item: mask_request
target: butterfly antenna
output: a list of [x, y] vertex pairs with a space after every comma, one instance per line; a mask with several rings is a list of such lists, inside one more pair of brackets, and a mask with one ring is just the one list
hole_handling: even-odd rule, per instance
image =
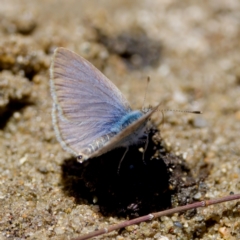
[[163, 117], [161, 121], [160, 122], [159, 121], [157, 125], [162, 124], [163, 126], [165, 122], [164, 113], [164, 112], [169, 111], [175, 112], [186, 113], [198, 114], [202, 114], [202, 113], [201, 111], [197, 111], [183, 110], [168, 109], [159, 109], [156, 111], [161, 111]]
[[175, 112], [186, 113], [198, 114], [202, 114], [202, 111], [198, 111], [184, 110], [169, 109], [159, 109], [158, 111], [164, 112], [169, 111]]
[[148, 75], [147, 80], [147, 84], [145, 92], [142, 106], [142, 110], [144, 111], [144, 106], [146, 98], [147, 93], [150, 80], [150, 78]]
[[119, 175], [121, 165], [123, 160], [124, 160], [125, 156], [129, 149], [129, 147], [127, 147], [119, 163], [117, 171], [118, 175]]

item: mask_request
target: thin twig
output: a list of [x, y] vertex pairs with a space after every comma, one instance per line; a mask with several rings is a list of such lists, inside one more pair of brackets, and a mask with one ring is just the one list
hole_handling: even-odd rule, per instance
[[147, 221], [163, 216], [165, 216], [184, 211], [197, 208], [210, 206], [211, 205], [218, 204], [224, 202], [240, 199], [240, 194], [235, 194], [227, 196], [218, 198], [210, 200], [207, 200], [190, 204], [166, 210], [159, 212], [149, 214], [135, 219], [129, 220], [98, 230], [82, 236], [75, 238], [71, 239], [74, 240], [84, 240], [104, 234], [116, 230], [132, 225], [141, 223], [142, 222]]

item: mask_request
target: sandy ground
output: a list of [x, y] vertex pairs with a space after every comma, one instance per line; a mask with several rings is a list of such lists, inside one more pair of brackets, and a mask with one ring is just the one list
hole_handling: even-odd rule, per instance
[[[165, 113], [165, 123], [159, 127], [163, 139], [172, 152], [184, 158], [193, 176], [198, 177], [199, 169], [204, 169], [208, 174], [204, 180], [206, 195], [195, 194], [196, 200], [225, 196], [232, 192], [240, 192], [240, 66], [240, 0], [180, 1], [175, 0], [149, 1], [80, 1], [74, 0], [66, 1], [46, 0], [42, 1], [18, 0], [1, 0], [0, 5], [0, 168], [0, 239], [69, 239], [107, 225], [122, 221], [127, 218], [117, 214], [104, 214], [99, 206], [97, 197], [86, 198], [84, 194], [78, 198], [66, 191], [68, 187], [64, 179], [69, 174], [65, 171], [66, 161], [71, 161], [71, 156], [63, 150], [57, 141], [52, 127], [51, 114], [52, 101], [49, 88], [49, 67], [53, 51], [56, 47], [61, 46], [71, 49], [92, 62], [119, 87], [134, 108], [142, 108], [147, 76], [152, 77], [144, 106], [153, 105], [162, 102], [162, 108], [200, 110], [204, 113], [199, 116], [187, 114]], [[98, 238], [100, 239], [161, 239], [165, 236], [172, 240], [179, 239], [240, 239], [240, 202], [236, 201], [199, 210], [190, 216], [181, 214], [130, 227]], [[153, 121], [160, 122], [162, 115], [157, 113]]]

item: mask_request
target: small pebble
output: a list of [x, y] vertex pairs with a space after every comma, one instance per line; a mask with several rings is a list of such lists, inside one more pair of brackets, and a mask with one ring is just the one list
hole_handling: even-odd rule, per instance
[[201, 199], [202, 195], [199, 191], [198, 193], [197, 193], [192, 197], [196, 200], [197, 200]]
[[93, 202], [95, 205], [98, 201], [98, 199], [95, 195], [93, 198]]
[[174, 226], [175, 226], [179, 228], [183, 228], [183, 226], [181, 222], [177, 221], [174, 222]]
[[198, 116], [198, 117], [195, 118], [193, 122], [193, 126], [197, 128], [203, 128], [208, 126], [208, 125], [207, 121], [203, 118]]

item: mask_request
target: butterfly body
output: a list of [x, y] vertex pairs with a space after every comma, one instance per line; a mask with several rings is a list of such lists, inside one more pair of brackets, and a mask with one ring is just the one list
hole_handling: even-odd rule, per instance
[[54, 101], [52, 114], [53, 124], [57, 137], [63, 148], [78, 157], [82, 163], [82, 161], [101, 155], [117, 147], [127, 147], [134, 144], [138, 144], [146, 135], [146, 128], [149, 117], [155, 112], [158, 106], [145, 113], [138, 111], [133, 111], [127, 101], [115, 85], [90, 63], [87, 60], [68, 50], [63, 48], [59, 48], [55, 50], [52, 64], [50, 69], [51, 81], [50, 81], [52, 97]]
[[111, 129], [111, 132], [115, 132], [117, 133], [119, 132], [138, 119], [143, 115], [142, 112], [137, 110], [138, 111], [132, 111], [123, 116]]

